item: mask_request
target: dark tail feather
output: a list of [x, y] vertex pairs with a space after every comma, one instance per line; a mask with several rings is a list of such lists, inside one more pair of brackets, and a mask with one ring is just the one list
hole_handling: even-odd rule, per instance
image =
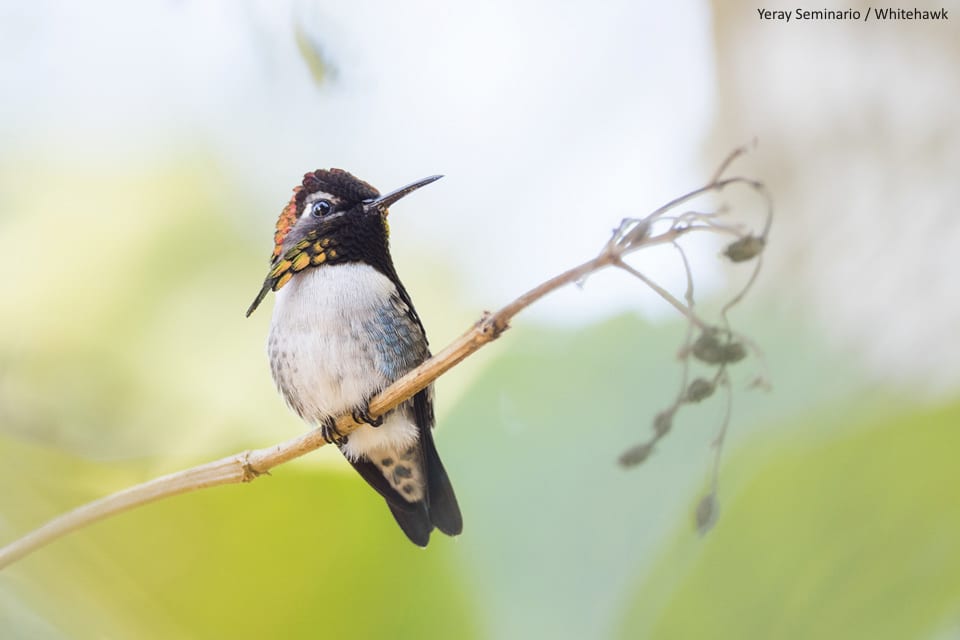
[[364, 458], [359, 460], [349, 460], [353, 466], [360, 474], [385, 500], [399, 526], [413, 543], [424, 548], [427, 544], [433, 527], [424, 502], [409, 502], [402, 498], [384, 477], [383, 471], [368, 459]]
[[[432, 433], [433, 415], [427, 391], [422, 391], [414, 397], [414, 415], [421, 436], [413, 449], [403, 453], [397, 452], [387, 467], [380, 466], [385, 460], [372, 461], [366, 458], [349, 461], [360, 474], [385, 500], [399, 526], [413, 543], [422, 547], [427, 545], [433, 527], [448, 535], [459, 535], [462, 530], [462, 518], [452, 486], [437, 452]], [[400, 484], [396, 476], [390, 474], [394, 464], [397, 468], [401, 459], [407, 464], [417, 464], [426, 480], [422, 500], [411, 502], [402, 497], [395, 486]], [[387, 475], [391, 475], [393, 482], [387, 480]]]
[[409, 502], [402, 498], [385, 478], [381, 469], [367, 459], [351, 461], [352, 465], [369, 484], [383, 496], [397, 523], [412, 542], [424, 548], [427, 544], [434, 526], [447, 535], [459, 535], [462, 530], [462, 518], [453, 489], [438, 454], [430, 431], [426, 430], [421, 440], [421, 449], [424, 468], [427, 479], [426, 495], [428, 501]]
[[402, 530], [413, 543], [421, 547], [426, 547], [429, 541], [431, 531], [434, 527], [431, 521], [423, 502], [415, 503], [416, 508], [412, 511], [401, 510], [389, 502], [388, 506], [396, 521]]
[[429, 518], [431, 523], [442, 532], [448, 535], [459, 535], [462, 531], [462, 517], [451, 483], [440, 459], [433, 440], [431, 429], [427, 428], [422, 432], [423, 451], [428, 482], [429, 509]]

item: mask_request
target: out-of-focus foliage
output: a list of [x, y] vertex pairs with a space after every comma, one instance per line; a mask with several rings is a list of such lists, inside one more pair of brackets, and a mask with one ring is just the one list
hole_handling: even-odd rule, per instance
[[960, 616], [960, 509], [956, 494], [960, 476], [955, 454], [960, 446], [960, 404], [934, 411], [900, 412], [848, 425], [827, 414], [820, 417], [840, 434], [829, 442], [781, 444], [776, 451], [748, 451], [731, 462], [743, 482], [723, 513], [721, 526], [701, 542], [692, 541], [688, 530], [680, 529], [675, 542], [631, 597], [623, 637], [689, 638], [934, 638], [937, 632], [955, 632]]
[[[47, 629], [49, 634], [73, 638], [126, 637], [149, 638], [190, 637], [377, 637], [388, 627], [394, 637], [473, 637], [481, 620], [471, 606], [471, 590], [452, 555], [455, 542], [437, 539], [428, 555], [395, 534], [387, 511], [362, 483], [336, 471], [307, 472], [287, 469], [278, 478], [252, 485], [200, 492], [140, 509], [77, 534], [23, 561], [0, 578], [0, 628], [27, 635]], [[41, 509], [26, 497], [43, 498], [47, 507], [96, 497], [107, 488], [145, 479], [142, 470], [133, 469], [102, 482], [104, 471], [95, 465], [5, 439], [0, 442], [0, 481], [5, 487], [22, 486], [16, 501], [5, 500], [4, 518], [19, 525], [39, 521]], [[68, 481], [23, 487], [24, 478], [35, 478], [42, 469]], [[79, 491], [70, 486], [79, 479], [87, 490]]]
[[313, 81], [317, 86], [321, 86], [336, 76], [335, 70], [324, 54], [322, 45], [316, 39], [303, 25], [298, 23], [294, 29], [294, 36], [298, 51], [311, 76]]
[[5, 171], [0, 183], [6, 209], [0, 239], [0, 270], [7, 275], [0, 312], [0, 430], [68, 447], [97, 458], [156, 454], [159, 450], [204, 450], [208, 438], [220, 438], [223, 432], [243, 435], [245, 427], [265, 421], [271, 412], [258, 410], [258, 404], [238, 402], [238, 397], [270, 400], [269, 375], [251, 365], [261, 357], [262, 339], [257, 321], [239, 322], [245, 301], [255, 289], [266, 265], [266, 252], [257, 253], [243, 227], [243, 216], [253, 208], [238, 185], [230, 183], [207, 155], [195, 153], [122, 171], [56, 162], [21, 163], [16, 173]]

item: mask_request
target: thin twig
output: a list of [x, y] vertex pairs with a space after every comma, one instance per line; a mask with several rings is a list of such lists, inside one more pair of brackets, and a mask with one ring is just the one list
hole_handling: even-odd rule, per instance
[[[693, 339], [695, 323], [688, 318], [686, 333], [681, 351], [684, 355], [682, 359], [682, 370], [680, 388], [677, 398], [678, 404], [686, 393], [689, 381], [690, 361], [689, 355]], [[674, 242], [673, 245], [681, 257], [687, 281], [684, 297], [685, 302], [691, 313], [695, 314], [694, 284], [691, 266], [684, 250], [678, 242]]]
[[640, 272], [630, 265], [618, 259], [614, 264], [642, 281], [676, 309], [698, 328], [705, 331], [709, 329], [709, 325], [695, 314], [692, 308], [685, 305], [668, 291], [651, 279]]

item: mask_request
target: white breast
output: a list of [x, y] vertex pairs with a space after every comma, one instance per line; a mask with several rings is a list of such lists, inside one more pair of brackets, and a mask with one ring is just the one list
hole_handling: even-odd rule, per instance
[[[268, 342], [268, 353], [275, 382], [291, 408], [307, 421], [315, 424], [350, 411], [390, 383], [376, 367], [376, 354], [364, 321], [376, 315], [396, 293], [396, 287], [388, 278], [368, 265], [352, 263], [310, 269], [297, 275], [277, 292]], [[416, 437], [416, 427], [401, 415], [391, 415], [380, 428], [364, 426], [352, 433], [345, 451], [351, 457], [382, 446], [409, 445]]]

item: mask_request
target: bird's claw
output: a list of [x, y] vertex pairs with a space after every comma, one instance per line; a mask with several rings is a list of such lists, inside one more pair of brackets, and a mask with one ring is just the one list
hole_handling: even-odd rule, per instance
[[324, 439], [328, 442], [337, 445], [338, 447], [346, 444], [348, 440], [348, 436], [340, 432], [336, 426], [336, 422], [334, 418], [328, 418], [321, 424], [321, 433]]
[[365, 401], [363, 405], [353, 409], [352, 416], [355, 422], [367, 424], [373, 427], [378, 427], [382, 425], [384, 419], [382, 415], [375, 418], [372, 417], [369, 412], [369, 401]]

